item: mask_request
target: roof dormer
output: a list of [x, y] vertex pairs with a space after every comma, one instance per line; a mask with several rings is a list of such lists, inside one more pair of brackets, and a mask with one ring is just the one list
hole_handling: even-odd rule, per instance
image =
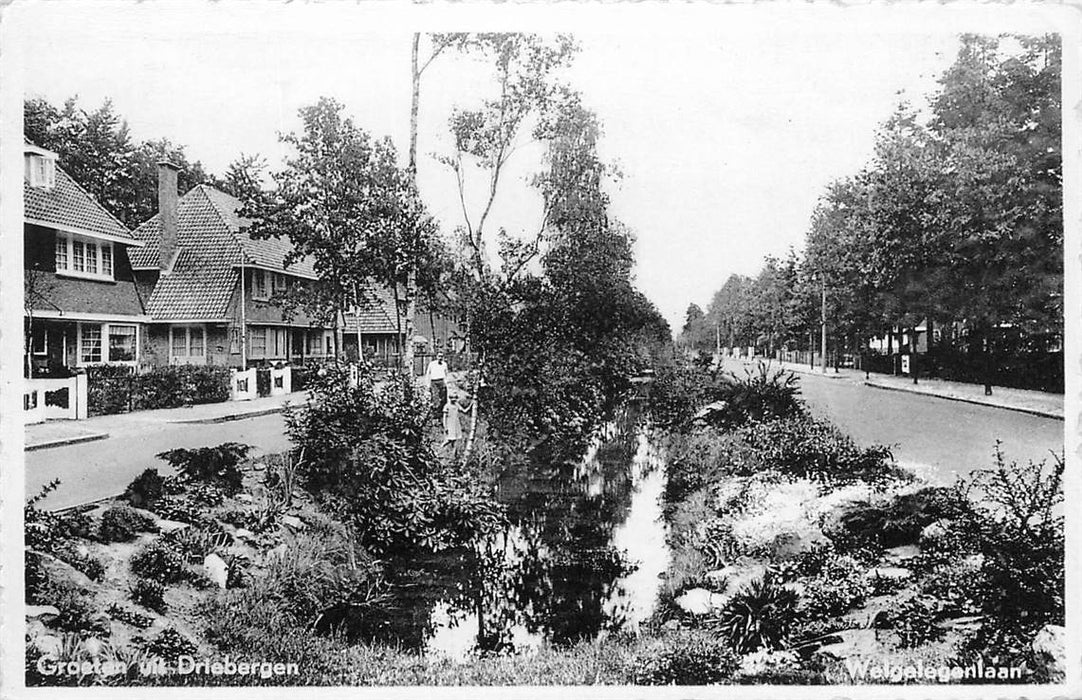
[[27, 183], [32, 187], [50, 189], [56, 185], [56, 169], [57, 153], [29, 144], [25, 144], [24, 149], [24, 176]]

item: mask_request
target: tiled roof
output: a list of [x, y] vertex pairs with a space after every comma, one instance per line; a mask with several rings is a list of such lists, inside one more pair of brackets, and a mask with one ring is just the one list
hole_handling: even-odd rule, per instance
[[[282, 239], [254, 240], [242, 231], [251, 221], [237, 215], [242, 205], [235, 197], [207, 185], [200, 185], [193, 188], [181, 198], [178, 204], [178, 247], [183, 248], [194, 237], [204, 237], [209, 233], [205, 226], [207, 217], [215, 219], [220, 226], [214, 226], [214, 238], [229, 239], [237, 256], [232, 265], [241, 264], [240, 251], [243, 250], [243, 263], [311, 277], [316, 277], [313, 261], [309, 258], [296, 261], [287, 267], [283, 264], [286, 256], [294, 249], [289, 241]], [[147, 246], [131, 259], [135, 267], [152, 268], [159, 265], [160, 218], [156, 215], [136, 229], [135, 235], [146, 242]]]
[[73, 228], [84, 231], [109, 235], [121, 239], [135, 240], [130, 231], [101, 205], [97, 200], [80, 186], [57, 165], [54, 187], [48, 188], [33, 187], [24, 180], [24, 217], [64, 229]]
[[384, 286], [372, 284], [364, 289], [365, 299], [360, 305], [357, 313], [347, 315], [346, 326], [351, 330], [355, 328], [362, 333], [397, 333], [399, 329], [396, 321], [395, 300], [391, 290]]
[[[276, 240], [260, 241], [252, 240], [241, 230], [248, 222], [235, 214], [242, 204], [235, 198], [207, 185], [199, 185], [178, 200], [177, 257], [169, 274], [160, 275], [147, 305], [147, 311], [154, 319], [220, 319], [228, 316], [230, 302], [239, 278], [238, 265], [242, 263], [314, 276], [311, 261], [299, 261], [288, 268], [283, 267], [283, 260], [291, 249], [289, 242]], [[155, 268], [159, 266], [161, 229], [159, 216], [155, 216], [136, 229], [134, 235], [147, 243], [144, 248], [131, 252], [132, 265], [137, 268]]]

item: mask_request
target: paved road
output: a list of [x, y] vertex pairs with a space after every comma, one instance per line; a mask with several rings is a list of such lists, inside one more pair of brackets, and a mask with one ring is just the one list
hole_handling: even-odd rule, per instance
[[233, 441], [257, 446], [256, 454], [287, 450], [290, 444], [285, 436], [282, 415], [275, 414], [218, 424], [180, 424], [131, 421], [125, 425], [110, 426], [108, 439], [65, 446], [26, 453], [26, 494], [31, 495], [38, 493], [42, 485], [59, 476], [62, 484], [41, 503], [47, 508], [59, 508], [79, 504], [120, 493], [134, 477], [149, 467], [157, 467], [162, 474], [170, 472], [168, 465], [155, 457], [157, 453], [178, 447], [193, 448]]
[[830, 379], [810, 374], [799, 374], [802, 395], [814, 413], [829, 419], [861, 444], [875, 443], [892, 445], [896, 459], [904, 465], [911, 466], [932, 479], [949, 482], [958, 474], [966, 474], [974, 469], [990, 467], [996, 439], [1001, 440], [1003, 451], [1008, 460], [1020, 461], [1050, 459], [1049, 451], [1062, 452], [1064, 443], [1064, 421], [995, 408], [864, 386], [861, 382], [845, 379]]

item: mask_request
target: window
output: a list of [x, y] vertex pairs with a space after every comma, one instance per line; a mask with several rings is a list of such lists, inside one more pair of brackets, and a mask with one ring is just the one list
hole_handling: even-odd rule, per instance
[[47, 188], [51, 188], [55, 186], [55, 159], [47, 156], [36, 154], [29, 154], [26, 159], [26, 170], [25, 175], [31, 187]]
[[287, 280], [285, 275], [277, 273], [270, 273], [271, 275], [272, 294], [277, 295], [286, 293], [287, 289]]
[[172, 325], [170, 329], [170, 355], [172, 361], [182, 360], [186, 362], [193, 360], [200, 363], [205, 357], [206, 351], [206, 329], [200, 325], [194, 326]]
[[55, 266], [57, 270], [66, 270], [69, 268], [68, 239], [65, 237], [58, 236], [56, 242], [56, 264]]
[[307, 352], [311, 355], [318, 355], [323, 354], [323, 336], [322, 331], [314, 331], [309, 333], [308, 338], [308, 345]]
[[62, 274], [110, 280], [114, 279], [114, 257], [113, 244], [109, 242], [102, 242], [67, 234], [57, 233], [55, 260], [57, 273]]
[[100, 363], [102, 360], [102, 328], [100, 325], [80, 324], [80, 329], [81, 337], [79, 358], [81, 364], [87, 364]]
[[325, 332], [324, 334], [325, 354], [329, 356], [332, 355], [333, 334], [329, 332]]
[[273, 357], [287, 357], [287, 333], [285, 329], [275, 329], [272, 331], [273, 335]]
[[250, 354], [254, 357], [265, 357], [267, 348], [267, 328], [251, 328], [249, 332], [250, 340]]
[[134, 362], [136, 358], [137, 328], [133, 325], [110, 325], [108, 326], [109, 340], [109, 362]]
[[38, 324], [33, 326], [31, 333], [31, 355], [47, 355], [48, 351], [48, 335], [46, 330], [42, 325]]
[[98, 274], [98, 247], [92, 243], [85, 246], [86, 252], [86, 272], [92, 274]]
[[229, 352], [232, 354], [238, 354], [240, 351], [240, 328], [232, 328], [230, 331], [230, 339]]
[[269, 298], [267, 282], [267, 274], [262, 270], [257, 269], [253, 270], [252, 285], [252, 299], [265, 299]]

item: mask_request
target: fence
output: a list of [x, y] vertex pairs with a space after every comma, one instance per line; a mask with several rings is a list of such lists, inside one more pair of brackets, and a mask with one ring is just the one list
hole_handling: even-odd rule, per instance
[[88, 395], [86, 375], [75, 375], [67, 378], [46, 378], [26, 379], [23, 392], [24, 423], [38, 423], [52, 419], [80, 419], [88, 417]]

